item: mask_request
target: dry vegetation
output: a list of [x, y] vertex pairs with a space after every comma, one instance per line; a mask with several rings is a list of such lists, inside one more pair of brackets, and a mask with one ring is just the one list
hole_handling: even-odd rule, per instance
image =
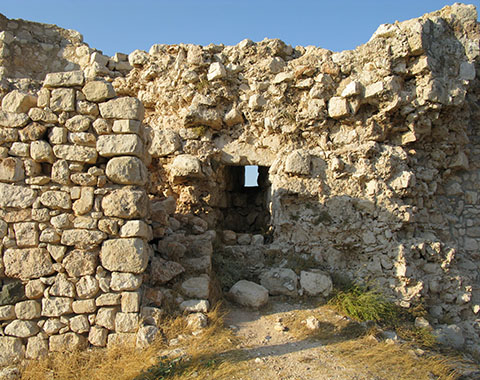
[[[251, 379], [254, 369], [259, 376], [253, 358], [242, 349], [238, 338], [224, 326], [222, 313], [217, 308], [209, 314], [210, 325], [202, 334], [194, 336], [182, 317], [164, 319], [161, 327], [163, 334], [154, 345], [144, 350], [121, 347], [108, 350], [96, 349], [82, 352], [51, 354], [45, 359], [30, 362], [23, 372], [22, 380], [103, 380], [107, 379], [128, 380], [244, 379]], [[458, 356], [441, 353], [429, 338], [432, 334], [404, 325], [397, 332], [400, 338], [404, 338], [401, 343], [394, 343], [380, 338], [381, 331], [377, 324], [360, 323], [350, 318], [339, 315], [332, 305], [323, 306], [287, 312], [282, 315], [282, 321], [295, 341], [315, 340], [321, 341], [326, 352], [334, 356], [346, 366], [359, 371], [360, 378], [389, 380], [426, 379], [452, 380], [460, 378], [454, 368], [459, 363]], [[312, 331], [305, 326], [305, 319], [312, 316], [320, 320], [320, 329]], [[178, 339], [178, 345], [168, 347], [167, 342], [173, 339]], [[272, 314], [263, 317], [273, 319], [279, 317]], [[315, 359], [310, 364], [315, 365]]]

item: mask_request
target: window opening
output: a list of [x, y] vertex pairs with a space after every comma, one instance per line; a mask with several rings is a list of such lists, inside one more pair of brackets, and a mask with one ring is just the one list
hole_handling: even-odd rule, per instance
[[245, 187], [255, 187], [259, 186], [258, 183], [258, 177], [259, 173], [258, 170], [258, 166], [248, 165], [249, 166], [245, 166]]

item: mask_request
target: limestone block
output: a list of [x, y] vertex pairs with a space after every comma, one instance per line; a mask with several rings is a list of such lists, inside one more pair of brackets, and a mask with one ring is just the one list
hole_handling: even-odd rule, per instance
[[0, 126], [2, 127], [13, 128], [17, 128], [22, 127], [26, 125], [30, 119], [28, 115], [23, 113], [17, 113], [7, 112], [2, 110], [1, 112], [0, 110]]
[[75, 145], [79, 145], [86, 146], [96, 147], [96, 138], [95, 134], [88, 132], [69, 132], [67, 138], [69, 142]]
[[90, 81], [83, 87], [82, 91], [85, 96], [87, 100], [94, 102], [102, 102], [108, 99], [114, 98], [116, 94], [111, 83], [103, 81]]
[[139, 326], [139, 317], [137, 313], [131, 313], [117, 312], [115, 319], [115, 331], [119, 333], [133, 333], [137, 331]]
[[26, 301], [18, 302], [15, 306], [15, 313], [18, 319], [25, 320], [30, 320], [38, 318], [41, 316], [41, 305], [38, 301], [30, 300]]
[[30, 144], [18, 142], [13, 142], [11, 146], [9, 152], [8, 150], [9, 155], [14, 156], [25, 157], [29, 157], [30, 155]]
[[106, 157], [122, 156], [127, 155], [131, 155], [139, 157], [143, 157], [144, 153], [144, 146], [142, 141], [138, 135], [134, 134], [124, 134], [122, 135], [102, 135], [98, 137], [97, 142], [97, 150], [100, 155]]
[[4, 306], [0, 306], [0, 321], [6, 321], [11, 320], [16, 318], [15, 310], [15, 306], [13, 305], [6, 305]]
[[57, 145], [53, 147], [54, 154], [57, 158], [72, 161], [84, 163], [93, 164], [96, 162], [98, 154], [95, 148], [91, 147], [72, 145]]
[[84, 333], [89, 332], [90, 328], [90, 324], [86, 315], [77, 315], [79, 316], [72, 317], [69, 321], [69, 325], [71, 330], [76, 333], [80, 334]]
[[97, 264], [97, 259], [98, 253], [94, 251], [88, 251], [77, 249], [71, 252], [67, 255], [63, 261], [63, 264], [69, 276], [73, 277], [77, 277], [94, 274]]
[[249, 108], [250, 108], [253, 110], [259, 110], [264, 106], [265, 106], [267, 102], [263, 96], [259, 94], [255, 94], [251, 96], [250, 96], [248, 104]]
[[23, 209], [30, 207], [33, 203], [35, 199], [36, 195], [35, 191], [27, 187], [6, 184], [0, 183], [0, 207], [16, 208]]
[[294, 73], [290, 72], [280, 72], [273, 78], [272, 83], [275, 84], [279, 84], [285, 82], [289, 82], [293, 80], [294, 78]]
[[333, 97], [329, 100], [328, 105], [328, 112], [329, 116], [336, 119], [345, 117], [349, 115], [349, 108], [347, 100], [341, 97]]
[[7, 366], [18, 363], [24, 359], [25, 355], [25, 348], [23, 344], [21, 339], [12, 337], [0, 336], [0, 366], [2, 367]]
[[25, 294], [28, 299], [38, 299], [42, 297], [45, 289], [45, 285], [42, 283], [40, 279], [36, 279], [38, 280], [32, 280], [27, 282], [25, 286]]
[[64, 297], [68, 297], [72, 298], [75, 297], [75, 287], [73, 283], [67, 279], [67, 275], [60, 273], [56, 276], [55, 281], [52, 285], [49, 290], [49, 294], [52, 296]]
[[96, 309], [97, 309], [95, 300], [93, 299], [87, 299], [83, 300], [77, 300], [72, 303], [72, 308], [74, 313], [77, 314], [86, 314], [95, 313]]
[[96, 326], [92, 326], [89, 333], [88, 337], [88, 341], [94, 346], [101, 347], [105, 347], [107, 343], [108, 330], [104, 328]]
[[146, 348], [147, 347], [151, 345], [155, 340], [158, 334], [159, 330], [156, 326], [143, 326], [141, 327], [140, 327], [137, 333], [136, 343], [136, 347], [140, 349]]
[[141, 122], [137, 120], [115, 120], [113, 123], [112, 131], [115, 133], [122, 134], [140, 134], [141, 129]]
[[133, 219], [144, 218], [148, 212], [148, 199], [145, 190], [137, 190], [129, 188], [122, 188], [124, 189], [115, 190], [103, 198], [101, 204], [105, 215], [108, 216], [118, 217], [126, 219]]
[[3, 259], [5, 268], [5, 274], [9, 277], [23, 279], [23, 280], [42, 277], [43, 276], [48, 276], [54, 272], [50, 255], [46, 249], [42, 248], [27, 248], [23, 249], [9, 249], [5, 250]]
[[100, 254], [100, 259], [102, 264], [107, 270], [114, 271], [136, 273], [136, 274], [144, 272], [147, 266], [150, 254], [150, 247], [143, 239], [137, 238], [126, 238], [124, 239], [113, 239], [107, 240], [103, 243]]
[[121, 228], [119, 234], [120, 237], [139, 237], [144, 239], [148, 241], [153, 238], [151, 228], [147, 223], [141, 220], [130, 220], [125, 223]]
[[77, 70], [79, 71], [75, 71], [52, 73], [48, 73], [45, 78], [44, 82], [44, 86], [48, 88], [59, 87], [67, 87], [82, 86], [84, 82], [84, 75], [82, 70]]
[[61, 329], [65, 327], [65, 323], [61, 322], [59, 318], [50, 318], [45, 321], [45, 323], [42, 329], [48, 335], [52, 335], [58, 333]]
[[209, 311], [210, 305], [208, 300], [189, 300], [182, 302], [180, 305], [180, 310], [183, 312], [191, 313], [195, 313], [199, 312], [206, 313]]
[[15, 223], [13, 227], [14, 227], [16, 241], [18, 248], [30, 247], [34, 247], [38, 244], [39, 240], [38, 229], [38, 224], [35, 222], [24, 222], [22, 223]]
[[103, 119], [96, 119], [93, 123], [93, 127], [98, 136], [99, 135], [110, 134], [112, 131], [112, 125], [107, 120]]
[[63, 144], [67, 142], [67, 129], [62, 127], [55, 127], [51, 128], [48, 135], [50, 143], [54, 145], [58, 145]]
[[90, 117], [82, 115], [76, 115], [66, 121], [65, 126], [70, 132], [84, 132], [88, 130], [90, 126], [92, 121]]
[[188, 128], [193, 127], [198, 127], [207, 126], [213, 129], [217, 130], [221, 129], [222, 125], [222, 115], [218, 110], [199, 105], [200, 106], [190, 106], [184, 118], [184, 126]]
[[25, 356], [28, 359], [36, 359], [44, 357], [48, 354], [48, 340], [43, 338], [40, 336], [33, 336], [28, 339], [27, 344]]
[[147, 63], [149, 59], [149, 56], [147, 52], [142, 50], [137, 49], [128, 55], [128, 60], [129, 64], [133, 66], [138, 65], [143, 65]]
[[211, 81], [223, 78], [227, 76], [227, 73], [223, 64], [219, 62], [215, 62], [210, 65], [207, 76], [207, 80]]
[[114, 347], [133, 347], [136, 343], [136, 334], [134, 333], [115, 333], [108, 335], [107, 342], [107, 348], [110, 349]]
[[296, 296], [298, 291], [298, 277], [294, 271], [288, 268], [273, 268], [266, 271], [261, 274], [260, 279], [261, 285], [268, 290], [270, 295], [281, 295]]
[[98, 296], [95, 300], [96, 307], [97, 306], [113, 306], [120, 305], [121, 301], [122, 294], [118, 293], [105, 293]]
[[123, 313], [138, 313], [140, 308], [140, 303], [141, 299], [140, 294], [139, 292], [123, 292], [121, 295], [121, 309]]
[[183, 154], [175, 157], [170, 167], [170, 173], [173, 178], [177, 178], [192, 177], [196, 178], [203, 177], [203, 173], [201, 167], [200, 161], [195, 157], [191, 155], [187, 154]]
[[374, 98], [380, 95], [384, 90], [384, 85], [382, 81], [374, 83], [373, 83], [367, 86], [365, 90], [365, 99], [369, 99]]
[[163, 157], [171, 154], [177, 151], [181, 148], [181, 142], [180, 138], [177, 133], [172, 130], [168, 129], [149, 129], [149, 136], [151, 143], [148, 150], [149, 154], [154, 158]]
[[237, 108], [233, 108], [225, 115], [224, 119], [225, 123], [228, 127], [231, 127], [237, 124], [240, 124], [244, 122], [243, 115]]
[[65, 297], [53, 297], [49, 298], [42, 298], [42, 316], [51, 317], [59, 317], [63, 315], [73, 313], [72, 307], [73, 299]]
[[84, 336], [77, 334], [73, 332], [69, 332], [64, 334], [58, 335], [54, 335], [49, 338], [49, 350], [55, 352], [61, 352], [65, 351], [70, 352], [77, 350], [81, 350], [87, 347], [87, 342]]
[[44, 136], [47, 130], [47, 127], [41, 124], [34, 122], [27, 125], [27, 126], [20, 130], [18, 132], [20, 139], [23, 142], [29, 142], [39, 140], [41, 140]]
[[95, 186], [97, 183], [97, 177], [89, 173], [73, 173], [75, 174], [71, 174], [70, 179], [73, 183], [83, 186]]
[[109, 160], [106, 167], [106, 176], [114, 183], [132, 185], [143, 185], [146, 183], [148, 176], [147, 170], [144, 163], [139, 159], [135, 157], [117, 157]]
[[87, 248], [98, 245], [106, 238], [106, 234], [100, 231], [93, 230], [79, 229], [72, 229], [63, 231], [61, 241], [62, 245], [73, 246], [80, 248]]
[[262, 286], [252, 282], [244, 280], [236, 282], [232, 287], [229, 292], [230, 295], [233, 300], [241, 305], [254, 308], [258, 308], [265, 305], [268, 301], [268, 290]]
[[36, 323], [32, 321], [15, 320], [6, 326], [4, 331], [6, 335], [13, 336], [21, 338], [26, 338], [35, 335], [40, 331]]
[[44, 162], [53, 163], [55, 160], [53, 153], [52, 147], [45, 141], [33, 141], [30, 145], [30, 154], [32, 158], [35, 162]]
[[45, 206], [54, 209], [63, 209], [67, 210], [71, 209], [71, 201], [70, 196], [68, 193], [61, 191], [46, 191], [39, 198], [41, 203]]
[[185, 270], [182, 265], [176, 262], [172, 261], [167, 261], [159, 257], [153, 257], [151, 261], [150, 269], [150, 281], [154, 284], [163, 284], [169, 281], [184, 272]]
[[112, 274], [110, 286], [111, 290], [116, 291], [132, 291], [136, 290], [141, 286], [142, 282], [142, 276], [129, 273], [113, 272]]
[[122, 97], [114, 99], [99, 104], [100, 112], [101, 116], [106, 119], [129, 119], [138, 120], [142, 121], [144, 116], [144, 108], [142, 103], [138, 99], [130, 97]]
[[77, 282], [76, 286], [76, 290], [78, 298], [83, 299], [92, 298], [98, 293], [99, 289], [99, 284], [95, 277], [91, 276], [84, 276]]
[[36, 107], [37, 103], [37, 97], [30, 94], [24, 93], [17, 90], [14, 90], [5, 95], [2, 100], [2, 110], [7, 112], [18, 113], [27, 113], [30, 108]]
[[55, 89], [51, 91], [50, 108], [55, 112], [60, 112], [64, 111], [68, 112], [75, 111], [75, 90], [70, 88], [58, 88], [60, 89]]
[[87, 213], [92, 209], [94, 200], [94, 189], [90, 187], [82, 187], [81, 191], [81, 195], [79, 199], [74, 202], [72, 208], [76, 215], [83, 215]]
[[117, 312], [117, 309], [113, 307], [104, 307], [99, 309], [98, 308], [97, 315], [95, 321], [96, 325], [102, 327], [104, 327], [109, 330], [115, 330], [115, 316]]
[[210, 280], [208, 276], [204, 275], [204, 276], [190, 278], [182, 283], [181, 289], [184, 294], [189, 297], [203, 299], [208, 299], [209, 293]]
[[301, 271], [300, 276], [300, 285], [306, 294], [312, 296], [322, 295], [322, 296], [326, 297], [332, 292], [333, 288], [333, 284], [331, 278], [327, 273], [319, 271]]
[[8, 157], [6, 158], [0, 159], [0, 181], [7, 182], [15, 182], [22, 181], [25, 177], [25, 172], [23, 163], [21, 159], [12, 157]]
[[356, 81], [352, 81], [345, 87], [341, 94], [342, 97], [347, 98], [345, 97], [350, 97], [358, 95], [360, 95], [362, 91], [362, 87], [361, 83]]
[[296, 151], [289, 153], [286, 159], [285, 164], [285, 170], [287, 173], [301, 175], [306, 175], [310, 174], [311, 159], [309, 154], [302, 150], [296, 150]]
[[28, 113], [28, 115], [31, 119], [31, 120], [35, 122], [40, 121], [44, 123], [51, 124], [57, 123], [58, 121], [58, 117], [51, 109], [31, 108]]

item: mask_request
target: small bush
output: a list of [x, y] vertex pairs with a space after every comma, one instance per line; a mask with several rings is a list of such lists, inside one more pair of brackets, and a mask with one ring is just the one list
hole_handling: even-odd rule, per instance
[[346, 315], [358, 321], [370, 321], [390, 323], [398, 319], [399, 312], [396, 306], [376, 289], [368, 289], [367, 287], [358, 285], [353, 285], [346, 290], [338, 292], [328, 303], [333, 306]]

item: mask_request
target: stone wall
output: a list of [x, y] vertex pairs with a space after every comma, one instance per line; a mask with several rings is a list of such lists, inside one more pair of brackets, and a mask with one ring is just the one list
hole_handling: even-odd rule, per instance
[[[1, 160], [0, 164], [3, 276], [1, 316], [4, 346], [26, 348], [28, 358], [66, 345], [70, 348], [87, 344], [100, 345], [134, 339], [142, 346], [156, 334], [155, 319], [170, 305], [188, 312], [204, 312], [217, 297], [218, 289], [227, 291], [238, 279], [259, 282], [272, 294], [328, 296], [332, 278], [375, 284], [405, 308], [424, 303], [438, 332], [455, 331], [460, 343], [475, 352], [479, 340], [480, 283], [479, 272], [480, 223], [478, 126], [480, 121], [478, 68], [480, 32], [475, 7], [457, 4], [418, 19], [378, 27], [370, 41], [354, 50], [337, 53], [314, 47], [290, 47], [279, 40], [243, 41], [235, 46], [153, 45], [149, 52], [139, 51], [107, 57], [85, 45], [70, 60], [82, 70], [50, 74], [38, 70], [39, 81], [24, 85], [4, 71], [5, 88], [0, 123]], [[241, 186], [244, 165], [258, 165], [262, 174], [257, 196]]]

